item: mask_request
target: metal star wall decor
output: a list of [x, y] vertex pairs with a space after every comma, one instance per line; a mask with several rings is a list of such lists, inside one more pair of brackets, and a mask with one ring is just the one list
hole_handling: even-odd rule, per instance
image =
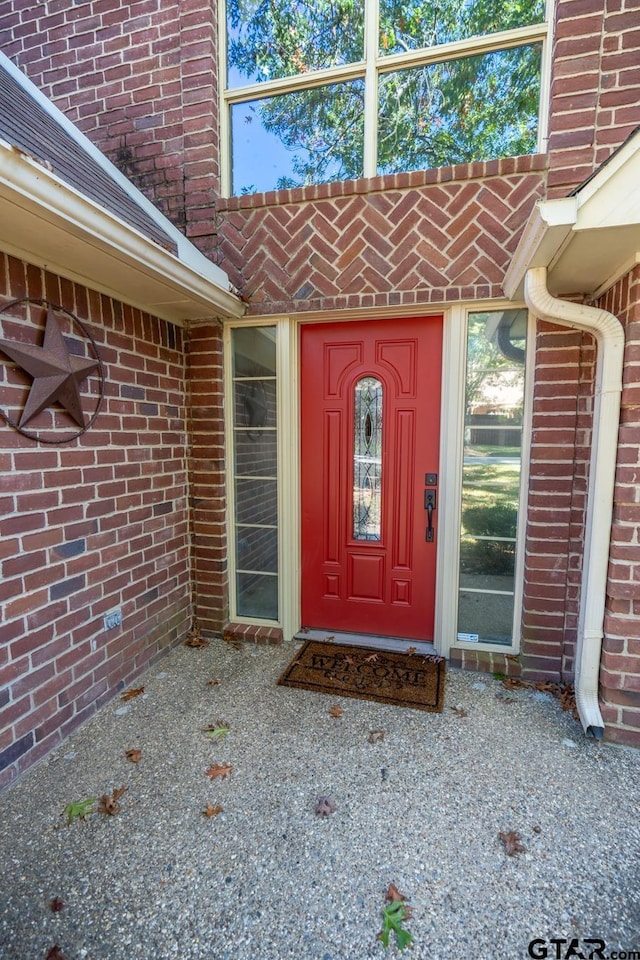
[[[43, 346], [0, 339], [0, 350], [33, 379], [19, 422], [15, 425], [4, 413], [1, 418], [24, 434], [24, 427], [46, 408], [58, 403], [81, 429], [71, 437], [55, 440], [48, 440], [25, 433], [29, 437], [51, 443], [66, 442], [84, 432], [94, 422], [97, 410], [87, 423], [83, 412], [80, 387], [84, 380], [98, 369], [100, 373], [100, 396], [98, 400], [98, 409], [102, 396], [103, 376], [101, 363], [93, 339], [77, 317], [47, 301], [27, 299], [13, 302], [3, 308], [3, 312], [19, 303], [36, 302], [47, 308]], [[77, 356], [71, 352], [61, 330], [56, 312], [65, 313], [79, 327], [91, 343], [96, 359]]]

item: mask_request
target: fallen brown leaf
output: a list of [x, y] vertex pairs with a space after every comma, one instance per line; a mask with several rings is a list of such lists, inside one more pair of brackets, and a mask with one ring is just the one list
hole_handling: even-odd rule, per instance
[[137, 748], [126, 750], [126, 757], [129, 761], [133, 763], [137, 763], [141, 760], [142, 756], [142, 751]]
[[211, 686], [215, 686], [220, 684], [221, 682], [218, 678], [214, 678], [208, 681], [207, 680], [207, 685]]
[[343, 709], [338, 705], [334, 705], [329, 711], [329, 715], [333, 718], [340, 718], [343, 714]]
[[191, 648], [203, 648], [209, 646], [209, 641], [199, 636], [189, 636], [184, 645]]
[[454, 713], [456, 717], [461, 718], [467, 717], [468, 715], [467, 711], [463, 708], [451, 707], [452, 712]]
[[133, 699], [139, 696], [144, 693], [144, 686], [138, 688], [131, 688], [122, 694], [120, 699], [123, 701], [128, 701]]
[[405, 902], [406, 898], [398, 889], [393, 883], [390, 883], [385, 895], [385, 900], [388, 902]]
[[507, 855], [512, 856], [518, 853], [525, 852], [526, 850], [525, 846], [521, 843], [521, 838], [518, 832], [512, 830], [507, 832], [499, 831], [498, 835], [504, 844]]
[[501, 692], [495, 694], [495, 698], [505, 704], [512, 704], [516, 702], [516, 698], [507, 695]]
[[201, 630], [198, 621], [194, 618], [192, 622], [192, 626], [188, 634], [184, 645], [193, 648], [201, 648], [209, 645], [209, 641], [205, 640], [201, 635]]
[[220, 764], [213, 764], [205, 771], [207, 776], [212, 780], [216, 778], [225, 779], [233, 770], [233, 766], [227, 763]]
[[191, 628], [188, 633], [185, 645], [190, 647], [197, 648], [208, 646], [208, 641], [203, 638], [201, 634], [201, 629], [196, 618], [193, 618]]
[[315, 811], [317, 815], [324, 817], [328, 816], [336, 811], [337, 808], [335, 803], [330, 797], [324, 796], [319, 798]]
[[112, 794], [106, 794], [101, 797], [99, 803], [98, 812], [111, 816], [113, 816], [120, 812], [121, 806], [118, 799], [125, 793], [128, 787], [124, 786], [123, 787], [115, 789]]
[[65, 905], [61, 898], [56, 897], [51, 900], [50, 904], [50, 908], [52, 912], [59, 912], [63, 909]]
[[372, 744], [384, 740], [385, 731], [381, 729], [370, 731], [368, 737], [368, 742]]
[[333, 635], [329, 635], [324, 638], [326, 642], [331, 642], [335, 641], [335, 636]]
[[557, 683], [549, 680], [526, 681], [516, 677], [504, 677], [502, 680], [502, 685], [508, 689], [519, 688], [525, 688], [534, 689], [540, 692], [548, 693], [556, 698], [559, 702], [563, 711], [570, 711], [575, 719], [579, 719], [579, 715], [576, 703], [574, 686], [571, 684]]
[[61, 949], [58, 945], [54, 945], [49, 952], [47, 956], [46, 960], [65, 960], [65, 956]]
[[203, 815], [210, 818], [214, 817], [218, 815], [223, 811], [223, 807], [219, 804], [215, 806], [209, 802], [206, 808], [203, 812]]
[[414, 655], [416, 652], [417, 648], [414, 646], [410, 646], [406, 649], [405, 653], [410, 656]]
[[243, 649], [243, 644], [242, 639], [230, 631], [224, 631], [222, 637], [223, 641], [227, 643], [235, 649], [239, 650]]

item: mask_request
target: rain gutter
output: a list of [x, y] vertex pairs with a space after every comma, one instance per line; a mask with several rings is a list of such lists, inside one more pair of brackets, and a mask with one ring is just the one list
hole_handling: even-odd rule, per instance
[[624, 334], [622, 326], [614, 315], [601, 309], [556, 298], [549, 293], [547, 286], [547, 268], [543, 266], [527, 269], [524, 284], [525, 302], [533, 314], [539, 318], [592, 334], [597, 342], [596, 374], [589, 482], [586, 511], [585, 549], [579, 613], [575, 676], [576, 702], [581, 722], [586, 734], [601, 740], [604, 733], [604, 723], [598, 701], [598, 685], [603, 636], [611, 525], [613, 514], [614, 490], [624, 350]]
[[[201, 317], [221, 316], [240, 318], [247, 308], [230, 288], [228, 278], [218, 266], [209, 261], [181, 235], [177, 256], [80, 192], [36, 161], [0, 138], [0, 201], [11, 204], [18, 228], [27, 214], [37, 217], [40, 229], [31, 231], [28, 240], [30, 246], [14, 246], [15, 230], [6, 222], [1, 246], [6, 252], [40, 264], [52, 271], [175, 322], [182, 321], [180, 311], [185, 308]], [[154, 285], [158, 300], [141, 300], [136, 284], [124, 270], [136, 270], [144, 280]], [[45, 224], [56, 229], [67, 245], [46, 242]], [[80, 267], [81, 257], [90, 248], [93, 254], [92, 273]], [[110, 280], [102, 279], [108, 273]]]

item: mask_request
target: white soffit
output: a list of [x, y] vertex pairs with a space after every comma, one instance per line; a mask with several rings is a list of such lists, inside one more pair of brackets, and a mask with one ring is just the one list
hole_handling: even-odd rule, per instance
[[504, 289], [510, 299], [522, 298], [524, 276], [528, 268], [546, 267], [548, 271], [548, 290], [555, 296], [582, 294], [592, 298], [599, 295], [640, 261], [640, 131], [638, 131], [587, 181], [571, 197], [537, 202], [527, 223], [505, 278]]
[[201, 257], [190, 262], [166, 249], [82, 194], [34, 160], [0, 139], [0, 250], [174, 323], [218, 317], [241, 317], [246, 310], [239, 298], [229, 290], [227, 278], [220, 268]]

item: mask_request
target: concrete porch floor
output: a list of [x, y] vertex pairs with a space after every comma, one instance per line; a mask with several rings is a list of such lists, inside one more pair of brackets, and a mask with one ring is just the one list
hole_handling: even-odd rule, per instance
[[[584, 937], [605, 941], [605, 952], [640, 950], [640, 820], [638, 816], [640, 752], [586, 740], [578, 723], [550, 697], [530, 690], [508, 690], [486, 675], [448, 671], [444, 713], [431, 714], [373, 702], [327, 696], [275, 685], [295, 646], [237, 648], [214, 640], [205, 649], [177, 648], [138, 681], [145, 693], [126, 703], [116, 698], [42, 763], [0, 796], [0, 957], [4, 960], [39, 960], [57, 944], [66, 960], [154, 960], [200, 958], [211, 960], [359, 960], [399, 955], [378, 942], [387, 887], [394, 882], [414, 910], [405, 925], [415, 938], [407, 957], [435, 960], [526, 960], [530, 941], [563, 938], [589, 956]], [[68, 825], [62, 813], [67, 804], [122, 788], [121, 812], [112, 817], [97, 813]], [[497, 833], [517, 830], [526, 851], [509, 857]], [[209, 740], [202, 729], [222, 719], [231, 728], [223, 741]], [[338, 809], [326, 819], [314, 813], [319, 796], [330, 796]], [[233, 773], [210, 781], [205, 772], [212, 763], [230, 763]], [[201, 813], [209, 802], [224, 809], [209, 819]], [[129, 748], [142, 751], [139, 764], [124, 755]], [[384, 730], [384, 739], [369, 743], [371, 730]], [[337, 702], [344, 711], [338, 719], [328, 713]], [[55, 897], [65, 905], [56, 913], [49, 906]]]

